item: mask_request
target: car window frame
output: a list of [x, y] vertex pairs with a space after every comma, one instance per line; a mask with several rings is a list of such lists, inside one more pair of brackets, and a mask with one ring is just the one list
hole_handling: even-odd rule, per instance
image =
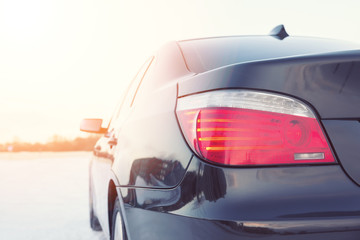
[[[142, 82], [150, 67], [154, 61], [155, 58], [156, 57], [152, 56], [146, 60], [138, 71], [137, 73], [131, 82], [128, 86], [118, 106], [114, 112], [113, 116], [110, 121], [108, 127], [108, 133], [112, 131], [116, 128], [118, 124], [118, 120], [122, 114], [120, 113], [124, 112], [124, 108], [126, 108], [130, 110], [135, 100], [135, 98]], [[136, 87], [135, 92], [131, 91]], [[131, 99], [131, 102], [126, 100]], [[129, 105], [126, 103], [130, 103]]]
[[153, 55], [152, 57], [148, 59], [149, 63], [145, 71], [140, 80], [139, 84], [138, 84], [134, 95], [131, 102], [130, 107], [130, 109], [133, 105], [136, 97], [141, 85], [142, 85], [143, 80], [148, 73], [149, 70], [152, 65], [153, 65], [155, 57]]

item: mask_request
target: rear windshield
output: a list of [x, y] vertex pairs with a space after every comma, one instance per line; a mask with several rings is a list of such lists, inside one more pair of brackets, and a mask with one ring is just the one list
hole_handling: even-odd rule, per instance
[[289, 37], [282, 40], [269, 36], [247, 37], [232, 37], [212, 38], [183, 41], [179, 42], [181, 48], [188, 66], [192, 72], [199, 73], [225, 66], [237, 63], [260, 60], [300, 55], [338, 51], [343, 51], [347, 50], [360, 49], [359, 45], [357, 44], [335, 40], [298, 37]]

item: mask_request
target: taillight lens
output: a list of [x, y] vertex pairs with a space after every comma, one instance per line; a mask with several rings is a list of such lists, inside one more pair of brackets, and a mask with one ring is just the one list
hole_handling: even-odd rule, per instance
[[177, 114], [181, 127], [188, 143], [200, 157], [215, 163], [231, 165], [258, 165], [316, 163], [331, 163], [335, 162], [334, 158], [320, 126], [311, 109], [299, 101], [291, 98], [279, 95], [245, 90], [221, 90], [184, 97], [178, 99]]

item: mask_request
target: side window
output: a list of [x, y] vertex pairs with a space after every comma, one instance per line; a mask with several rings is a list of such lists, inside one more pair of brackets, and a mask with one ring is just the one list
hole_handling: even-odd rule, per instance
[[153, 60], [153, 57], [151, 57], [145, 62], [133, 80], [129, 88], [124, 100], [122, 108], [130, 108], [132, 105], [139, 87], [141, 84], [143, 78]]
[[139, 78], [136, 85], [136, 89], [133, 95], [132, 96], [131, 102], [129, 106], [131, 107], [134, 103], [136, 97], [139, 89], [142, 84], [143, 80], [148, 73], [149, 71], [149, 69], [154, 61], [154, 57], [151, 57], [147, 62], [147, 64], [143, 64], [147, 66], [142, 69], [142, 70], [146, 70], [140, 75], [142, 76], [137, 76], [137, 78]]
[[144, 63], [130, 84], [126, 92], [125, 92], [124, 96], [114, 114], [109, 127], [109, 130], [113, 129], [115, 126], [120, 126], [123, 121], [124, 117], [128, 115], [127, 114], [134, 101], [135, 97], [143, 78], [152, 62], [154, 58], [155, 57], [151, 57]]
[[139, 85], [133, 100], [131, 106], [132, 107], [141, 102], [141, 104], [150, 104], [149, 100], [149, 93], [150, 95], [155, 88], [156, 90], [158, 86], [156, 81], [158, 78], [158, 58], [155, 56], [152, 61], [148, 68]]

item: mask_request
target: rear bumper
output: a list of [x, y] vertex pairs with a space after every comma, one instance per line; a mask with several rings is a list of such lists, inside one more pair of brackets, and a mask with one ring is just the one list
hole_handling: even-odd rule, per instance
[[305, 220], [267, 221], [260, 221], [242, 222], [209, 220], [185, 217], [171, 214], [166, 214], [147, 210], [131, 209], [127, 210], [129, 225], [128, 231], [132, 240], [146, 240], [150, 239], [167, 240], [182, 240], [186, 239], [197, 240], [217, 240], [221, 239], [232, 240], [251, 240], [255, 239], [272, 240], [286, 239], [287, 240], [336, 240], [342, 239], [351, 240], [360, 240], [360, 218], [348, 218]]
[[170, 189], [118, 188], [123, 197], [125, 208], [125, 219], [128, 232], [132, 240], [149, 239], [182, 239], [217, 239], [236, 240], [255, 239], [274, 240], [282, 239], [293, 240], [321, 239], [328, 240], [335, 239], [360, 240], [360, 188], [348, 178], [339, 165], [283, 167], [255, 168], [226, 168], [210, 165], [194, 157], [183, 180], [177, 187]]

